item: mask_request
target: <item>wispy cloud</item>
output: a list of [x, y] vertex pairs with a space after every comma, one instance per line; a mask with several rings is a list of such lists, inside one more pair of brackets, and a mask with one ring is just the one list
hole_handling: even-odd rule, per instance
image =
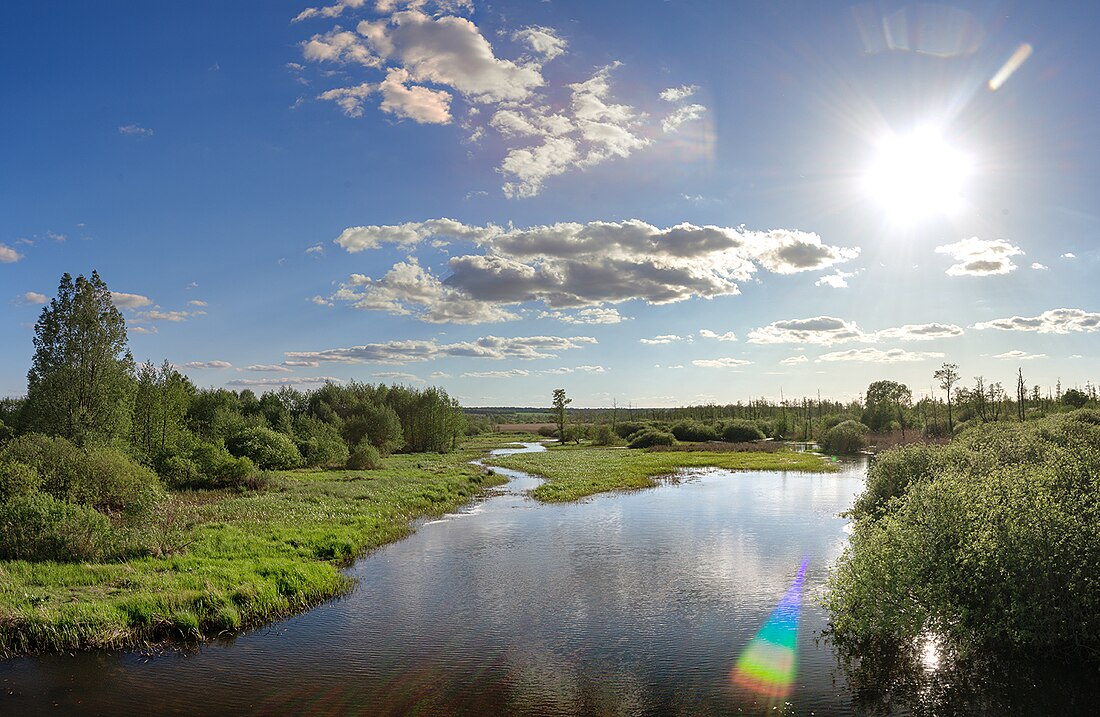
[[249, 387], [305, 385], [312, 385], [328, 383], [342, 383], [342, 379], [328, 376], [322, 376], [318, 377], [280, 377], [274, 378], [252, 379], [241, 378], [228, 381], [226, 385]]
[[119, 134], [129, 136], [150, 137], [154, 135], [154, 129], [144, 127], [134, 124], [130, 124], [118, 127]]
[[1094, 332], [1100, 329], [1100, 313], [1089, 312], [1079, 309], [1060, 308], [1046, 311], [1037, 316], [1031, 317], [1014, 316], [975, 324], [974, 328], [979, 330], [994, 329], [1009, 331], [1034, 331], [1040, 333], [1066, 334], [1080, 332]]
[[232, 364], [229, 362], [221, 360], [212, 360], [208, 361], [191, 361], [183, 364], [184, 368], [197, 369], [223, 369], [232, 368]]
[[754, 362], [747, 360], [728, 357], [723, 358], [711, 359], [698, 359], [691, 362], [694, 366], [705, 368], [738, 368], [752, 364]]
[[0, 263], [13, 263], [17, 262], [23, 258], [23, 254], [3, 243], [0, 243]]
[[993, 358], [1004, 360], [1033, 360], [1046, 357], [1047, 355], [1043, 353], [1029, 353], [1019, 350], [1011, 350], [1000, 354], [994, 355]]
[[493, 336], [485, 336], [474, 341], [443, 344], [430, 340], [393, 341], [319, 351], [307, 351], [287, 352], [287, 364], [300, 365], [295, 362], [329, 362], [350, 364], [361, 363], [371, 363], [399, 365], [448, 357], [479, 358], [492, 360], [511, 359], [527, 360], [557, 358], [560, 352], [598, 343], [595, 338], [581, 336], [573, 337], [537, 336], [508, 338]]
[[945, 354], [938, 352], [913, 352], [897, 348], [886, 350], [882, 350], [871, 347], [852, 349], [824, 354], [816, 359], [817, 362], [835, 362], [842, 361], [876, 363], [890, 363], [915, 362], [943, 358]]

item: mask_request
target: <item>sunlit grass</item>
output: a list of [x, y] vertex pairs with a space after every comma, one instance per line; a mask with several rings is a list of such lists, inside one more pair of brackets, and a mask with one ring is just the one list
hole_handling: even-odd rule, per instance
[[409, 534], [412, 519], [451, 511], [490, 484], [503, 482], [466, 462], [500, 440], [483, 439], [454, 454], [395, 455], [385, 459], [385, 468], [375, 471], [297, 471], [280, 474], [269, 491], [240, 494], [226, 491], [177, 493], [172, 500], [181, 549], [171, 557], [105, 564], [0, 562], [0, 655], [48, 650], [132, 647], [169, 638], [202, 639], [227, 634], [302, 610], [350, 589], [351, 581], [338, 569], [363, 553]]
[[816, 454], [791, 452], [652, 452], [633, 449], [584, 446], [565, 446], [544, 452], [495, 457], [487, 461], [493, 465], [525, 471], [542, 477], [547, 480], [532, 492], [536, 499], [548, 502], [564, 502], [607, 491], [650, 487], [656, 484], [655, 477], [671, 475], [682, 468], [711, 467], [735, 470], [776, 470], [828, 472], [836, 469]]

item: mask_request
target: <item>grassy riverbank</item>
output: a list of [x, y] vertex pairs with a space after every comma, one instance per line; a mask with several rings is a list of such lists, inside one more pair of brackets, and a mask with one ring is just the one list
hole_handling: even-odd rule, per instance
[[491, 464], [525, 471], [544, 477], [546, 481], [532, 492], [536, 499], [548, 502], [564, 502], [607, 491], [650, 487], [656, 484], [655, 477], [673, 474], [680, 468], [711, 467], [738, 470], [782, 470], [824, 472], [835, 469], [819, 454], [782, 451], [774, 452], [649, 451], [595, 446], [566, 446], [553, 448], [545, 452], [496, 457], [491, 459]]
[[394, 455], [386, 459], [384, 469], [373, 471], [295, 471], [276, 475], [264, 491], [202, 491], [174, 493], [162, 518], [164, 537], [175, 549], [171, 556], [101, 564], [0, 561], [0, 655], [80, 649], [133, 647], [167, 639], [209, 639], [301, 611], [350, 589], [351, 581], [338, 569], [356, 556], [409, 534], [412, 519], [451, 511], [488, 485], [503, 482], [466, 462], [503, 438], [473, 441], [458, 453]]

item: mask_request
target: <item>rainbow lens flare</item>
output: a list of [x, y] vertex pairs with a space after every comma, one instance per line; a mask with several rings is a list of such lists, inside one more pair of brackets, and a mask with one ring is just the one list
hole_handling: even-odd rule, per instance
[[732, 671], [731, 677], [734, 683], [767, 698], [779, 699], [788, 696], [792, 690], [797, 672], [797, 643], [803, 580], [808, 561], [804, 559], [795, 579], [767, 620], [743, 651]]

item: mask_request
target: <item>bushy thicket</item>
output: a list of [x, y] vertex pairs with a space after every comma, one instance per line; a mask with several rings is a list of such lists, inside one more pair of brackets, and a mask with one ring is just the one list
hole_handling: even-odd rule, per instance
[[713, 425], [708, 424], [696, 421], [681, 421], [672, 425], [671, 432], [677, 440], [684, 441], [711, 441], [720, 439], [719, 430]]
[[628, 448], [647, 448], [659, 445], [672, 445], [676, 443], [676, 439], [672, 433], [652, 428], [647, 428], [633, 434], [627, 445]]
[[382, 467], [382, 460], [380, 452], [373, 444], [366, 440], [364, 440], [351, 452], [346, 465], [347, 468], [353, 470], [375, 470]]
[[831, 454], [848, 455], [858, 453], [866, 447], [866, 434], [868, 430], [866, 426], [854, 420], [846, 420], [828, 429], [820, 439], [821, 448], [826, 453]]
[[738, 443], [759, 440], [765, 438], [764, 432], [755, 423], [745, 420], [740, 420], [736, 419], [724, 422], [721, 426], [721, 436], [723, 441]]
[[1100, 416], [1084, 411], [1025, 423], [977, 425], [946, 446], [902, 448], [879, 455], [870, 468], [867, 489], [853, 508], [856, 528], [831, 578], [828, 601], [835, 631], [841, 638], [871, 641], [907, 641], [928, 630], [947, 638], [957, 650], [1014, 650], [1063, 655], [1100, 654], [1100, 430]]

